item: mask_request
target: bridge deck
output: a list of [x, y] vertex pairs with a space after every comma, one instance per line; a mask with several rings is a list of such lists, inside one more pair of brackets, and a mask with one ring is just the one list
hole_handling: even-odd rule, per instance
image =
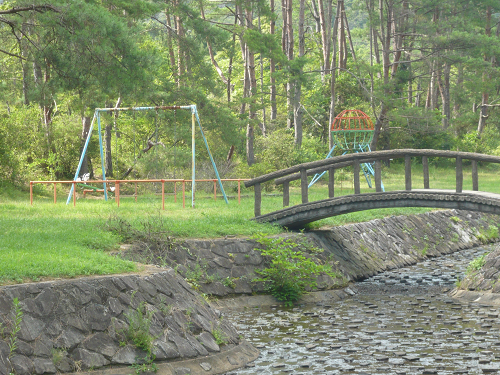
[[359, 211], [382, 208], [401, 207], [423, 207], [457, 209], [477, 211], [496, 214], [500, 214], [500, 194], [476, 191], [465, 191], [458, 193], [453, 190], [427, 189], [417, 189], [409, 191], [397, 191], [361, 194], [341, 196], [313, 202], [301, 204], [259, 216], [254, 219], [260, 222], [268, 222], [293, 229], [302, 227], [307, 223], [333, 216]]

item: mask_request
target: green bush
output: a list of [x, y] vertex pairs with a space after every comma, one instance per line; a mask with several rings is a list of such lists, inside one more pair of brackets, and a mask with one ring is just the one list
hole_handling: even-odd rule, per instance
[[467, 268], [466, 273], [468, 275], [472, 273], [481, 269], [484, 265], [486, 261], [485, 259], [487, 254], [484, 254], [476, 258], [470, 262]]
[[263, 249], [258, 249], [268, 262], [268, 267], [262, 270], [255, 271], [262, 276], [253, 281], [261, 281], [267, 283], [267, 289], [277, 300], [285, 302], [286, 306], [290, 306], [302, 296], [306, 288], [313, 288], [317, 287], [316, 278], [319, 274], [325, 273], [334, 278], [340, 276], [332, 271], [331, 266], [316, 263], [312, 258], [308, 257], [306, 252], [311, 252], [318, 253], [323, 251], [314, 247], [304, 241], [295, 242], [295, 240], [290, 238], [286, 239], [282, 238], [268, 238], [263, 233], [255, 237], [256, 241], [266, 247]]

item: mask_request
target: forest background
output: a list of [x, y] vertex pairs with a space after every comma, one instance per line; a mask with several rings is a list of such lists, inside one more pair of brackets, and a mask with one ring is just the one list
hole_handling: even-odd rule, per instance
[[[0, 182], [24, 187], [29, 180], [62, 179], [72, 180], [95, 108], [125, 106], [197, 105], [201, 121], [222, 177], [250, 177], [299, 163], [324, 158], [332, 145], [329, 129], [332, 119], [344, 109], [361, 109], [376, 122], [372, 150], [410, 147], [459, 150], [500, 155], [500, 3], [496, 0], [241, 0], [234, 1], [212, 0], [132, 0], [0, 1]], [[190, 178], [190, 111], [152, 111], [102, 115], [107, 177], [168, 178]], [[100, 174], [99, 147], [94, 135], [82, 173]], [[205, 149], [198, 146], [199, 177], [214, 178]]]

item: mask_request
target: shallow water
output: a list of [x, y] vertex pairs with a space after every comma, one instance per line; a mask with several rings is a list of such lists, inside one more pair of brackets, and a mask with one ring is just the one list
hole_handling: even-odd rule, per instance
[[453, 374], [480, 374], [500, 370], [500, 308], [470, 303], [461, 303], [448, 297], [445, 293], [452, 289], [458, 277], [462, 278], [468, 263], [474, 258], [487, 252], [489, 248], [475, 248], [423, 262], [415, 266], [383, 273], [350, 287], [354, 293], [353, 298], [330, 304], [298, 306], [294, 308], [268, 307], [225, 311], [226, 318], [232, 321], [243, 336], [261, 350], [259, 358], [248, 366], [230, 374]]

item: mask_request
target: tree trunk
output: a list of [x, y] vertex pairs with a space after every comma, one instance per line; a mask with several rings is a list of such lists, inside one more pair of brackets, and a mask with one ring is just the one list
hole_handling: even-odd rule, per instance
[[170, 15], [168, 11], [169, 10], [165, 10], [166, 22], [168, 31], [167, 32], [167, 46], [169, 54], [170, 62], [170, 64], [173, 70], [172, 71], [174, 77], [176, 73], [174, 68], [176, 65], [175, 55], [174, 50], [172, 39], [172, 29]]
[[[301, 69], [297, 78], [295, 82], [295, 89], [293, 105], [294, 113], [295, 145], [299, 148], [301, 147], [303, 134], [302, 129], [302, 110], [300, 105], [301, 95], [301, 76], [303, 73]], [[299, 57], [303, 57], [305, 54], [305, 34], [304, 30], [305, 14], [305, 0], [300, 0], [299, 9], [299, 27], [298, 31], [299, 35]]]
[[[112, 152], [112, 131], [113, 127], [116, 127], [116, 119], [118, 116], [118, 112], [110, 112], [113, 117], [113, 123], [106, 125], [105, 130], [105, 166], [106, 174], [109, 178], [114, 175], [113, 171]], [[119, 108], [121, 101], [119, 97], [114, 107], [115, 108]]]
[[[275, 72], [275, 63], [274, 58], [270, 58], [270, 91], [271, 117], [271, 121], [276, 120], [277, 116], [276, 93], [276, 87], [274, 74]], [[275, 21], [273, 17], [270, 22], [270, 34], [273, 35], [275, 34]], [[270, 0], [271, 14], [274, 14], [275, 10], [275, 5], [274, 0]]]
[[[184, 31], [182, 23], [182, 20], [178, 14], [175, 18], [177, 34], [179, 39], [178, 43], [177, 64], [177, 84], [179, 88], [182, 86], [182, 81], [181, 77], [185, 74], [185, 52], [183, 47], [184, 43], [183, 38], [184, 40]], [[175, 0], [175, 5], [179, 6], [179, 0]]]
[[[209, 38], [207, 35], [206, 40], [207, 46], [212, 64], [216, 70], [220, 78], [227, 87], [228, 81], [228, 80], [225, 76], [220, 67], [215, 59], [215, 55]], [[203, 20], [205, 20], [205, 15], [203, 5], [203, 1], [200, 0], [199, 5], [200, 3], [200, 9], [201, 15]]]
[[451, 67], [450, 63], [446, 62], [444, 66], [443, 72], [440, 76], [439, 83], [439, 87], [441, 95], [442, 103], [442, 125], [445, 130], [449, 127], [451, 115], [450, 96], [450, 75]]
[[324, 7], [323, 0], [317, 0], [319, 16], [322, 45], [323, 58], [322, 75], [323, 80], [325, 75], [330, 69], [330, 57], [331, 41], [330, 37], [331, 33], [330, 21], [331, 17], [332, 2], [331, 0], [327, 0], [327, 8], [326, 13]]
[[335, 116], [336, 91], [335, 89], [337, 70], [336, 72], [337, 64], [337, 45], [338, 29], [340, 13], [340, 6], [341, 5], [337, 4], [336, 16], [334, 22], [333, 28], [332, 43], [332, 60], [330, 65], [331, 69], [330, 90], [330, 94], [329, 121], [326, 128], [329, 146], [330, 150], [333, 146], [333, 139], [331, 134], [330, 127], [334, 120]]
[[[286, 0], [286, 19], [287, 27], [286, 50], [286, 54], [289, 61], [292, 61], [294, 58], [294, 45], [293, 22], [293, 0]], [[294, 82], [289, 80], [287, 83], [287, 106], [288, 110], [287, 121], [287, 126], [289, 129], [293, 127], [293, 102], [295, 87]]]
[[[251, 99], [249, 106], [249, 120], [247, 124], [247, 162], [250, 167], [255, 162], [254, 153], [254, 123], [257, 116], [256, 108], [256, 100], [257, 86], [255, 72], [255, 60], [254, 53], [246, 44], [246, 60], [247, 62], [246, 67], [248, 72], [247, 74], [250, 87], [249, 88], [249, 95]], [[248, 29], [253, 29], [253, 13], [249, 5], [245, 10], [246, 25]]]
[[[489, 94], [484, 88], [482, 95], [481, 107], [479, 113], [479, 119], [477, 131], [480, 136], [483, 131], [488, 117]], [[491, 6], [488, 6], [486, 16], [486, 21], [485, 34], [489, 37], [491, 37], [491, 22], [492, 10]], [[490, 78], [486, 71], [483, 75], [483, 86], [486, 81]], [[489, 59], [485, 53], [484, 61], [488, 61]]]

